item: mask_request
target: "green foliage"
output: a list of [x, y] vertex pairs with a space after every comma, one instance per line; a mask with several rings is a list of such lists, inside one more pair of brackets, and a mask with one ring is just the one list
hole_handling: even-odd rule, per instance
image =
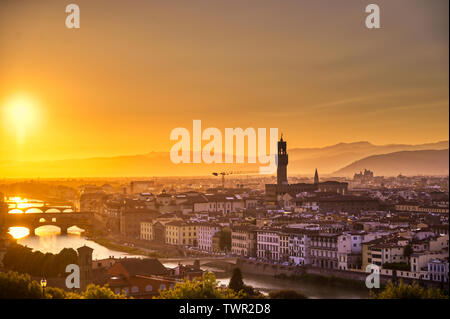
[[222, 229], [220, 232], [219, 242], [219, 246], [222, 251], [230, 251], [231, 249], [231, 232], [230, 230]]
[[277, 291], [271, 292], [269, 294], [269, 298], [272, 299], [306, 299], [308, 298], [304, 295], [295, 291], [296, 290], [281, 290]]
[[408, 271], [410, 270], [410, 266], [406, 263], [400, 262], [396, 263], [384, 263], [383, 266], [384, 269], [398, 270], [403, 271]]
[[186, 280], [175, 285], [173, 289], [169, 289], [160, 291], [160, 296], [155, 299], [237, 299], [246, 297], [242, 292], [237, 293], [229, 288], [223, 288], [219, 287], [214, 274], [207, 272], [200, 278], [196, 278], [192, 281]]
[[229, 283], [228, 287], [236, 292], [238, 292], [243, 289], [244, 289], [244, 284], [241, 270], [238, 268], [234, 268], [232, 276]]
[[16, 272], [10, 271], [6, 273], [0, 272], [0, 299], [37, 299], [42, 298], [42, 294], [40, 285], [36, 281], [32, 281], [30, 276], [27, 274], [20, 274]]
[[44, 254], [39, 251], [33, 252], [30, 248], [17, 244], [15, 244], [8, 247], [7, 251], [3, 259], [3, 263], [6, 269], [30, 274], [34, 276], [56, 277], [57, 276], [65, 275], [65, 269], [68, 264], [77, 264], [77, 252], [73, 249], [63, 248], [57, 255], [49, 253]]
[[45, 291], [45, 295], [46, 299], [67, 299], [66, 296], [67, 292], [62, 289], [53, 287], [46, 287]]
[[404, 284], [400, 279], [399, 285], [396, 285], [391, 282], [389, 282], [383, 290], [377, 294], [371, 291], [371, 298], [376, 299], [447, 299], [450, 297], [439, 289], [426, 288], [420, 287], [416, 281], [412, 285]]
[[258, 290], [251, 286], [247, 285], [244, 284], [243, 290], [242, 291], [246, 298], [255, 299], [265, 298], [265, 296]]
[[[29, 274], [22, 274], [13, 271], [9, 271], [6, 273], [0, 271], [0, 299], [39, 299], [43, 298], [42, 288], [38, 282], [32, 280]], [[86, 290], [80, 294], [72, 292], [68, 292], [62, 289], [53, 287], [45, 287], [45, 298], [48, 299], [126, 299], [126, 295], [116, 295], [106, 286], [103, 287], [92, 284], [87, 286]]]
[[102, 287], [98, 285], [90, 284], [83, 293], [82, 295], [82, 299], [127, 299], [127, 298], [124, 294], [118, 295], [116, 294], [110, 289], [106, 286]]
[[408, 258], [409, 259], [414, 251], [413, 250], [412, 246], [409, 244], [405, 246], [404, 251], [404, 256]]
[[248, 298], [263, 298], [264, 296], [257, 290], [250, 286], [244, 284], [241, 270], [238, 268], [233, 269], [233, 273], [229, 283], [228, 287], [237, 293], [241, 292], [242, 293]]

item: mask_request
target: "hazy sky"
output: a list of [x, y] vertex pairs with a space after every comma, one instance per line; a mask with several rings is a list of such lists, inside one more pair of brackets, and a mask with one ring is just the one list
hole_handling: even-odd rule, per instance
[[[171, 129], [178, 127], [192, 128], [192, 119], [201, 119], [204, 127], [278, 127], [288, 139], [289, 147], [310, 147], [365, 140], [376, 144], [403, 143], [417, 144], [448, 139], [449, 121], [448, 0], [344, 1], [234, 0], [150, 1], [74, 0], [69, 1], [17, 0], [0, 0], [0, 109], [0, 160], [35, 160], [145, 153], [152, 151], [169, 151], [174, 142], [169, 140]], [[370, 30], [365, 27], [365, 6], [376, 2], [381, 8], [381, 30]], [[81, 28], [73, 31], [65, 27], [65, 5], [77, 3], [81, 11]], [[25, 119], [18, 124], [7, 108], [19, 100], [27, 105]]]

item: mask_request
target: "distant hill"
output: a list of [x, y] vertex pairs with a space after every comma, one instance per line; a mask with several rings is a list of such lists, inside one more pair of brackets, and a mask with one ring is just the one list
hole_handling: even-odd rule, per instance
[[433, 150], [441, 150], [449, 148], [449, 141], [442, 141], [440, 142], [415, 145], [399, 144], [379, 145], [375, 145], [368, 142], [343, 143], [321, 148], [299, 148], [289, 149], [289, 162], [288, 171], [292, 174], [305, 174], [312, 175], [315, 168], [318, 168], [320, 174], [329, 174], [338, 170], [356, 161], [372, 155], [384, 154], [402, 151]]
[[396, 176], [400, 174], [405, 175], [445, 175], [449, 174], [449, 149], [443, 150], [431, 150], [409, 151], [404, 151], [370, 156], [355, 162], [333, 173], [336, 176], [353, 176], [354, 173], [365, 169], [369, 169], [375, 172], [377, 176]]
[[[151, 176], [210, 176], [213, 171], [233, 171], [258, 172], [259, 164], [174, 164], [170, 161], [169, 152], [154, 152], [145, 154], [125, 156], [62, 160], [54, 161], [26, 162], [0, 162], [0, 178], [71, 177], [128, 177]], [[319, 175], [323, 176], [337, 171], [355, 162], [373, 155], [384, 154], [402, 151], [437, 150], [449, 149], [449, 141], [435, 143], [416, 145], [393, 144], [389, 145], [374, 145], [368, 142], [342, 143], [321, 148], [296, 148], [288, 149], [289, 156], [288, 175], [299, 174], [313, 176], [315, 168], [318, 168]], [[383, 174], [374, 167], [368, 165], [364, 168], [370, 168], [378, 175]], [[419, 173], [424, 175], [429, 169]], [[292, 142], [288, 141], [288, 147]], [[353, 171], [348, 174], [353, 175]]]

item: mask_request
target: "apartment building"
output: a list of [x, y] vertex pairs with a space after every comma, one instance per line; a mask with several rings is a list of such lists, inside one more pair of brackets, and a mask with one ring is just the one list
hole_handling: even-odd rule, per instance
[[449, 264], [448, 255], [446, 258], [434, 259], [430, 260], [428, 263], [427, 268], [428, 272], [429, 280], [446, 283], [450, 282], [449, 281]]
[[257, 231], [257, 258], [273, 261], [280, 261], [280, 234], [279, 230], [266, 228], [267, 229], [262, 229]]
[[192, 223], [183, 221], [174, 221], [166, 224], [165, 231], [165, 238], [167, 244], [176, 245], [191, 246], [196, 247], [198, 242], [197, 231], [198, 233], [197, 224]]
[[182, 219], [178, 217], [171, 217], [169, 218], [161, 217], [155, 219], [151, 221], [147, 221], [141, 222], [141, 228], [140, 239], [154, 241], [162, 243], [166, 243], [165, 236], [165, 230], [166, 224], [174, 221], [182, 221]]
[[221, 228], [221, 226], [217, 224], [213, 223], [201, 223], [197, 225], [198, 235], [198, 248], [204, 251], [210, 252], [214, 252], [213, 245], [213, 239], [216, 233], [220, 232]]
[[[280, 246], [281, 251], [283, 260], [296, 265], [307, 265], [311, 263], [311, 248], [310, 239], [313, 235], [317, 235], [319, 231], [313, 231], [304, 229], [287, 227], [283, 229], [280, 239], [282, 243]], [[286, 238], [287, 240], [287, 246], [286, 243]]]
[[245, 225], [243, 226], [236, 226], [232, 227], [231, 244], [231, 250], [233, 255], [249, 257], [256, 257], [257, 253], [257, 249], [256, 247], [257, 241], [257, 237], [256, 226]]
[[337, 234], [322, 233], [320, 234], [311, 236], [311, 264], [315, 267], [331, 269], [338, 269], [338, 239], [339, 235]]

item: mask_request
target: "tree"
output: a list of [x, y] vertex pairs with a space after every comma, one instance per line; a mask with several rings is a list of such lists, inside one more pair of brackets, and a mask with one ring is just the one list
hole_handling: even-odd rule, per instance
[[3, 263], [6, 269], [17, 271], [22, 273], [26, 273], [35, 276], [55, 277], [59, 275], [65, 275], [65, 269], [68, 264], [76, 264], [78, 257], [77, 252], [73, 249], [64, 248], [57, 254], [48, 253], [44, 254], [38, 250], [34, 252], [29, 248], [18, 244], [14, 244], [9, 246], [3, 260]]
[[271, 292], [269, 294], [269, 298], [272, 299], [306, 299], [308, 298], [304, 295], [295, 291], [296, 290], [281, 290], [277, 291]]
[[[53, 287], [47, 287], [45, 293], [45, 294], [46, 299], [68, 299], [67, 296], [67, 292], [62, 289]], [[78, 296], [79, 297], [75, 299], [79, 299], [80, 295], [76, 294], [74, 294]]]
[[244, 289], [244, 284], [241, 270], [239, 269], [241, 268], [234, 268], [232, 276], [229, 283], [228, 287], [236, 292], [238, 292]]
[[387, 269], [403, 271], [409, 271], [410, 269], [410, 265], [406, 263], [402, 262], [397, 262], [399, 263], [384, 263], [383, 265], [383, 269]]
[[229, 283], [228, 287], [237, 293], [241, 292], [247, 296], [247, 298], [263, 298], [264, 296], [257, 290], [250, 286], [244, 284], [241, 270], [238, 268], [234, 268], [232, 276]]
[[[30, 275], [26, 274], [22, 274], [13, 271], [9, 271], [6, 273], [0, 272], [0, 299], [39, 299], [43, 298], [42, 289], [39, 283], [31, 279]], [[106, 286], [103, 287], [92, 284], [87, 286], [86, 290], [80, 294], [71, 292], [67, 292], [62, 289], [53, 287], [47, 287], [45, 291], [45, 298], [48, 299], [125, 299], [126, 295], [116, 295]]]
[[371, 292], [371, 298], [376, 299], [447, 299], [450, 297], [444, 294], [440, 289], [424, 288], [419, 286], [418, 282], [414, 282], [412, 285], [404, 284], [400, 279], [399, 285], [396, 285], [390, 281], [387, 285], [381, 292], [377, 294]]
[[72, 248], [63, 248], [55, 257], [54, 261], [54, 265], [56, 270], [58, 274], [66, 274], [65, 271], [67, 265], [72, 264], [77, 264], [78, 262], [78, 255], [76, 251]]
[[0, 299], [37, 299], [42, 298], [42, 294], [40, 285], [36, 281], [32, 281], [30, 276], [27, 274], [20, 274], [17, 272], [9, 271], [6, 273], [0, 272]]
[[238, 293], [229, 288], [223, 288], [219, 287], [214, 274], [207, 272], [200, 278], [196, 278], [192, 281], [186, 280], [175, 285], [173, 289], [161, 290], [159, 297], [154, 297], [157, 299], [235, 299], [244, 298], [245, 296], [242, 292]]
[[406, 257], [409, 261], [409, 259], [414, 251], [413, 250], [412, 246], [409, 244], [405, 246], [404, 251], [404, 257]]
[[220, 232], [219, 242], [219, 246], [221, 250], [230, 251], [231, 249], [231, 232], [230, 230], [222, 229]]
[[244, 287], [243, 277], [240, 268], [234, 268], [233, 273], [228, 286], [231, 290], [232, 289], [237, 292], [243, 289]]
[[90, 284], [82, 294], [82, 299], [127, 299], [126, 295], [120, 294], [115, 294], [112, 290], [107, 287], [109, 286], [101, 286], [93, 284]]

